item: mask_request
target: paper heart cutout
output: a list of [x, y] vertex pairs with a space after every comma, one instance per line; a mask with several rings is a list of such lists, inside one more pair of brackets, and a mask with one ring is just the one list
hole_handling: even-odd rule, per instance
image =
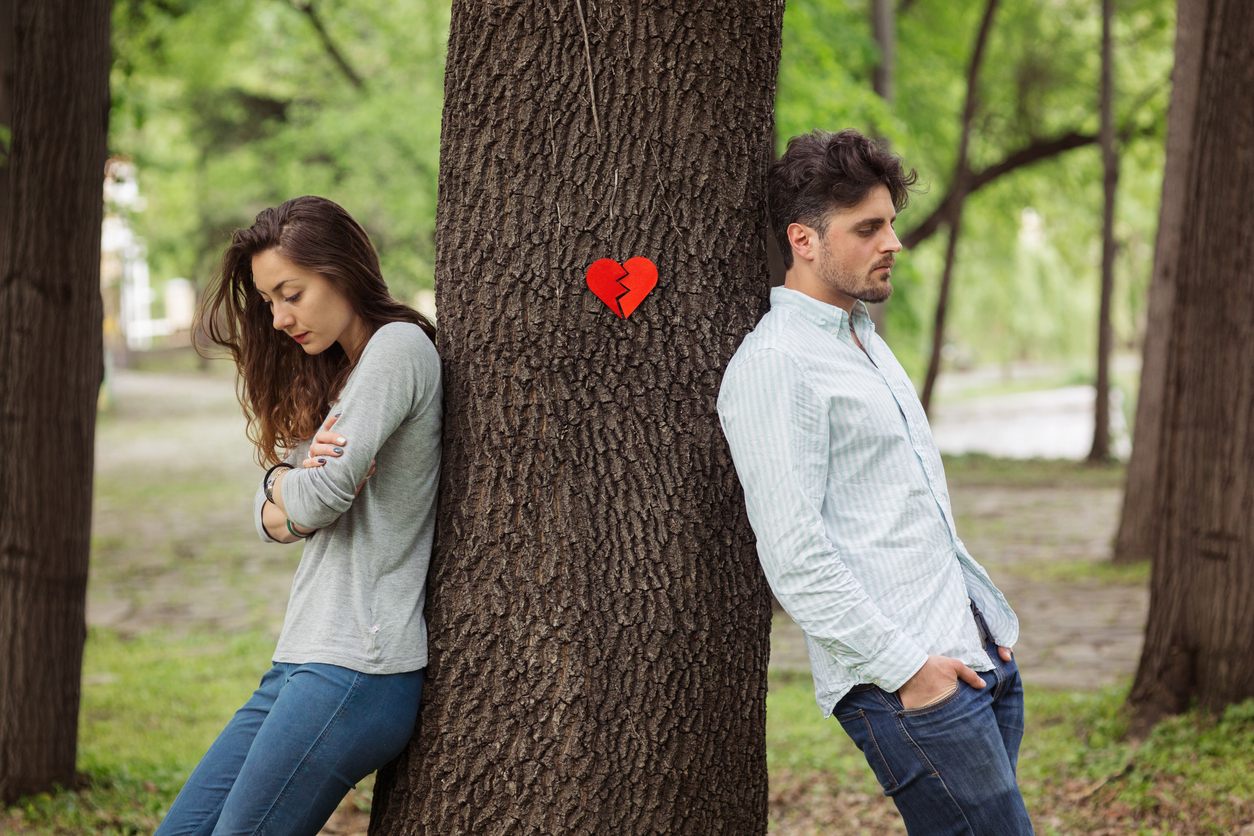
[[625, 319], [633, 312], [657, 284], [658, 276], [656, 266], [647, 257], [634, 257], [622, 265], [610, 258], [603, 258], [596, 261], [587, 269], [587, 283], [590, 290], [619, 317]]

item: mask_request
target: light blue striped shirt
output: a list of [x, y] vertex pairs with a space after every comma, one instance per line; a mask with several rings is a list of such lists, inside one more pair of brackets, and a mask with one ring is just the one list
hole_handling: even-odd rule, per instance
[[981, 672], [992, 668], [971, 613], [969, 599], [980, 608], [998, 645], [1011, 646], [1018, 640], [1018, 619], [984, 569], [971, 557], [956, 533], [941, 459], [912, 383], [874, 327], [862, 302], [857, 302], [851, 320], [866, 353], [853, 341], [847, 312], [794, 290], [778, 287], [771, 291], [771, 308], [735, 353], [723, 377], [717, 409], [741, 483], [763, 570], [777, 599], [804, 631], [819, 705], [827, 716], [854, 684], [871, 683], [894, 692], [923, 666], [929, 653], [954, 657]]

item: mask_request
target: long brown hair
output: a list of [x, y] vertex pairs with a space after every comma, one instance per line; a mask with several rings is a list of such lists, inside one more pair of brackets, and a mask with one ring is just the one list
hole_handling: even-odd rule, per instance
[[274, 328], [271, 313], [254, 285], [252, 257], [271, 249], [301, 268], [319, 274], [343, 294], [372, 333], [390, 321], [418, 324], [434, 342], [436, 329], [425, 316], [391, 297], [381, 274], [377, 253], [363, 228], [339, 205], [322, 197], [304, 195], [260, 212], [251, 228], [236, 230], [224, 255], [215, 282], [197, 310], [194, 334], [203, 329], [211, 341], [229, 350], [238, 367], [237, 394], [248, 423], [247, 435], [256, 447], [255, 459], [263, 466], [280, 462], [279, 447], [287, 449], [312, 436], [352, 370], [352, 362], [338, 342], [317, 355], [306, 355], [299, 345]]

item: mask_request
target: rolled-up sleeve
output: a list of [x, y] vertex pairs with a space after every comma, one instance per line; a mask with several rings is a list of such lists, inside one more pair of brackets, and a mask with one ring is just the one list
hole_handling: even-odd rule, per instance
[[825, 533], [821, 514], [830, 462], [828, 409], [806, 380], [796, 362], [784, 352], [766, 347], [733, 362], [725, 374], [718, 399], [718, 413], [744, 493], [749, 520], [756, 535], [759, 558], [775, 597], [801, 628], [846, 667], [888, 691], [895, 691], [926, 663], [927, 653], [876, 606]]
[[426, 337], [415, 327], [390, 328], [384, 325], [372, 338], [344, 389], [340, 401], [334, 410], [340, 416], [331, 430], [347, 438], [341, 457], [327, 457], [325, 464], [315, 468], [299, 468], [284, 476], [282, 496], [290, 521], [305, 528], [323, 528], [332, 524], [351, 506], [357, 487], [366, 477], [379, 450], [400, 424], [415, 412], [438, 376], [438, 370], [425, 368], [431, 355], [415, 342]]

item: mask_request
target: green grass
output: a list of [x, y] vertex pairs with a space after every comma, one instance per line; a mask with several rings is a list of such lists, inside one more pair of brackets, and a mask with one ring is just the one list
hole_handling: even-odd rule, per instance
[[[179, 637], [159, 632], [128, 640], [107, 631], [92, 630], [86, 647], [80, 735], [80, 769], [87, 783], [83, 790], [30, 797], [0, 815], [0, 831], [27, 836], [61, 834], [135, 834], [151, 832], [192, 768], [237, 707], [245, 701], [268, 666], [274, 638], [259, 631], [238, 634], [204, 633]], [[1254, 700], [1230, 708], [1219, 718], [1196, 711], [1161, 722], [1141, 744], [1126, 737], [1125, 686], [1090, 692], [1063, 692], [1032, 688], [1027, 691], [1027, 728], [1020, 760], [1020, 782], [1040, 834], [1116, 832], [1134, 834], [1232, 834], [1254, 819]], [[774, 797], [786, 795], [790, 785], [850, 788], [874, 799], [880, 792], [861, 755], [833, 719], [824, 719], [815, 703], [809, 675], [773, 674], [768, 697], [767, 754]], [[823, 803], [823, 793], [811, 790], [806, 803]]]
[[1087, 582], [1116, 585], [1147, 585], [1150, 578], [1150, 561], [1143, 561], [1126, 565], [1115, 565], [1107, 561], [1075, 560], [1035, 561], [1019, 563], [1005, 570], [1027, 580], [1071, 584]]
[[997, 458], [981, 453], [971, 453], [958, 456], [943, 456], [946, 479], [950, 485], [989, 485], [1009, 487], [1053, 487], [1070, 486], [1101, 487], [1123, 487], [1127, 469], [1122, 464], [1090, 465], [1079, 461], [1059, 459], [1013, 459]]
[[107, 631], [91, 630], [85, 650], [83, 688], [80, 722], [79, 769], [86, 785], [79, 793], [65, 792], [28, 797], [0, 817], [0, 833], [7, 829], [24, 834], [150, 834], [201, 756], [234, 712], [248, 697], [269, 665], [275, 638], [259, 631], [233, 634], [201, 634], [179, 637], [155, 633], [128, 640]]
[[[1254, 820], [1254, 699], [1228, 708], [1221, 718], [1196, 711], [1162, 721], [1142, 743], [1128, 738], [1127, 684], [1095, 691], [1069, 692], [1028, 687], [1026, 694], [1026, 728], [1019, 764], [1019, 781], [1038, 833], [1207, 834], [1230, 836]], [[834, 719], [825, 719], [815, 704], [810, 676], [793, 674], [772, 677], [768, 699], [767, 745], [773, 795], [786, 792], [774, 779], [780, 775], [801, 786], [821, 775], [829, 786], [851, 787], [873, 795], [881, 792], [864, 760]]]

